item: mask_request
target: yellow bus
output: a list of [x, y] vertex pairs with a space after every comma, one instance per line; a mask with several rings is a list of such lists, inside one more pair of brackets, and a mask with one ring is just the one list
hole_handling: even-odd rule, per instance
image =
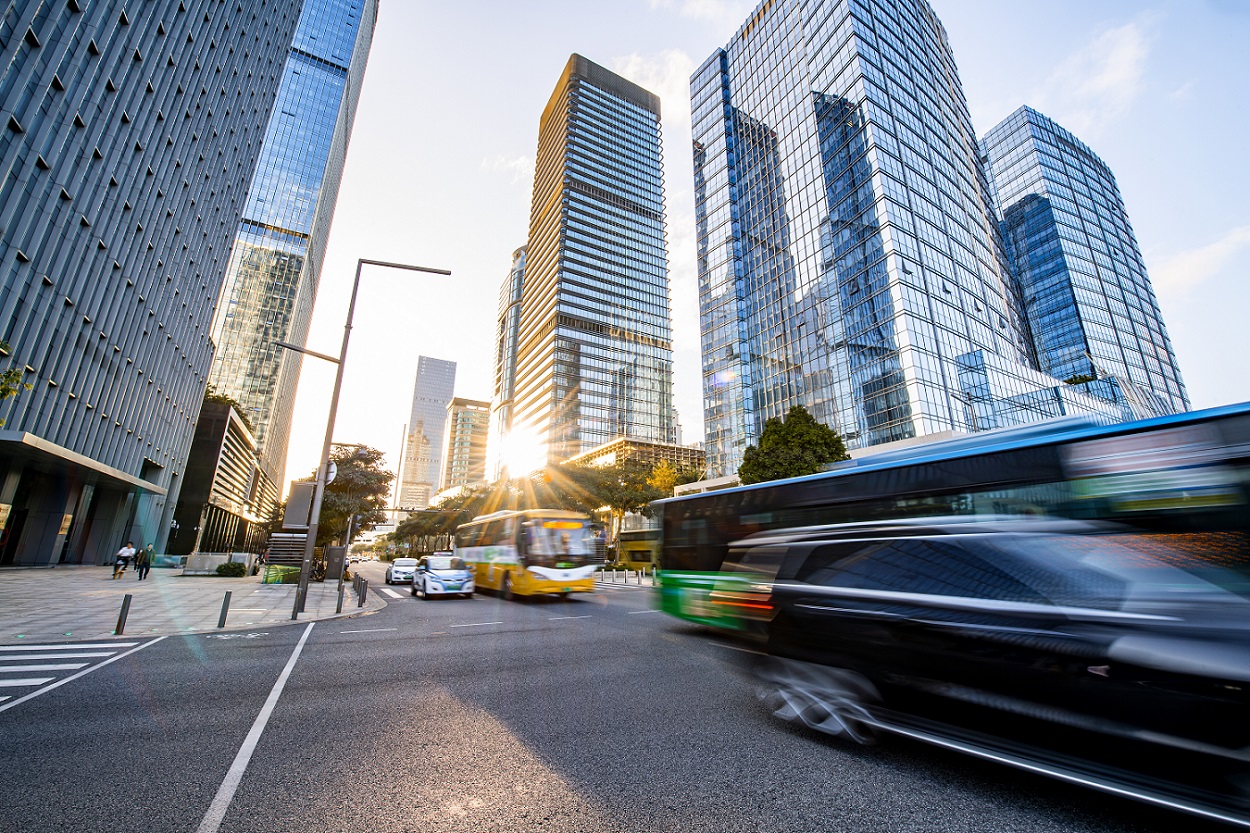
[[598, 552], [596, 533], [589, 518], [582, 514], [556, 510], [526, 510], [522, 511], [503, 511], [481, 516], [456, 528], [454, 544], [455, 554], [474, 568], [476, 588], [497, 591], [504, 599], [539, 594], [557, 594], [564, 597], [573, 592], [592, 592], [594, 588], [593, 574], [601, 559]]

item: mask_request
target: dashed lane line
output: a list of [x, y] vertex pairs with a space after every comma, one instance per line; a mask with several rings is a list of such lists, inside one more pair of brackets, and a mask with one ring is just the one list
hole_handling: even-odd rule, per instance
[[491, 622], [476, 623], [464, 624], [456, 624], [450, 625], [447, 627], [453, 628], [472, 627], [503, 624], [503, 621], [495, 621]]
[[626, 614], [629, 615], [646, 614], [653, 613], [660, 613], [663, 611], [652, 609], [648, 609], [646, 610], [630, 611]]
[[580, 615], [578, 616], [565, 616], [549, 617], [548, 621], [564, 620], [571, 619], [579, 619], [592, 618], [592, 615]]

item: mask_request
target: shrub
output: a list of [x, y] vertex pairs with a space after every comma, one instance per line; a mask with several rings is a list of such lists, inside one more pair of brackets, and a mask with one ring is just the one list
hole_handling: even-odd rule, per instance
[[216, 569], [217, 575], [227, 577], [243, 577], [246, 573], [246, 565], [241, 562], [230, 562], [219, 565]]

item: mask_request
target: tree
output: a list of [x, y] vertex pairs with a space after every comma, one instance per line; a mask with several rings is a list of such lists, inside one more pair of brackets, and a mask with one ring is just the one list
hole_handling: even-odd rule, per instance
[[784, 421], [775, 417], [767, 420], [758, 446], [748, 446], [742, 465], [738, 471], [739, 480], [743, 485], [817, 473], [828, 463], [849, 459], [843, 440], [835, 431], [816, 421], [803, 406], [792, 406]]
[[234, 410], [249, 432], [256, 433], [251, 422], [247, 411], [239, 401], [225, 393], [218, 392], [210, 382], [206, 387], [203, 403], [215, 403], [228, 405]]
[[335, 448], [330, 458], [337, 466], [336, 479], [325, 487], [319, 519], [319, 526], [316, 544], [322, 546], [346, 537], [349, 518], [356, 516], [352, 526], [353, 531], [369, 530], [386, 520], [386, 514], [380, 510], [386, 507], [394, 474], [383, 469], [384, 454], [379, 450], [365, 446], [340, 446]]
[[[0, 373], [0, 401], [7, 400], [17, 395], [19, 391], [32, 389], [33, 385], [29, 383], [23, 382], [23, 370], [16, 367], [9, 367]], [[11, 346], [6, 342], [0, 341], [0, 351], [5, 355], [11, 354]], [[4, 420], [0, 419], [0, 426], [4, 426]]]
[[704, 474], [703, 470], [693, 467], [677, 467], [667, 460], [663, 460], [655, 464], [647, 481], [662, 497], [671, 497], [676, 486], [702, 479]]

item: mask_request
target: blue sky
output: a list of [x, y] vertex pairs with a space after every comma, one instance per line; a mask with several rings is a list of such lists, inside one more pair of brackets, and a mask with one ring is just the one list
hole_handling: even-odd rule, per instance
[[[729, 0], [642, 0], [595, 3], [548, 0], [526, 2], [383, 0], [318, 296], [309, 348], [337, 354], [357, 257], [451, 268], [451, 279], [367, 269], [361, 286], [335, 439], [377, 446], [397, 460], [419, 354], [458, 362], [456, 395], [489, 400], [493, 379], [493, 333], [499, 287], [509, 268], [511, 251], [526, 241], [538, 118], [571, 52], [579, 52], [662, 96], [675, 360], [675, 398], [688, 442], [702, 437], [688, 99], [688, 74], [734, 33], [756, 4]], [[1119, 0], [930, 0], [949, 33], [976, 130], [982, 135], [1021, 104], [1032, 105], [1080, 136], [1114, 170], [1148, 267], [1195, 408], [1249, 400], [1250, 308], [1250, 168], [1244, 156], [1250, 119], [1250, 0], [1200, 0], [1148, 3]], [[288, 464], [288, 479], [306, 475], [317, 463], [334, 373], [332, 365], [308, 359], [302, 376]]]

